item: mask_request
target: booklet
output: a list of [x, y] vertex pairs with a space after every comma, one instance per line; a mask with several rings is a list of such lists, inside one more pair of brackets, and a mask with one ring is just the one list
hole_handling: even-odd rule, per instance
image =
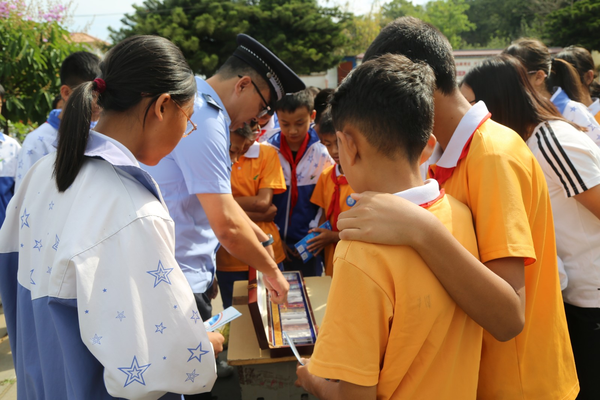
[[[307, 241], [319, 235], [318, 233], [312, 232], [295, 244], [295, 247], [299, 253], [304, 263], [305, 263], [309, 260], [315, 255], [307, 250], [308, 245]], [[331, 223], [328, 221], [318, 227], [329, 230], [332, 230]]]
[[212, 317], [203, 323], [207, 332], [212, 332], [242, 315], [238, 310], [231, 306], [226, 309], [220, 313]]

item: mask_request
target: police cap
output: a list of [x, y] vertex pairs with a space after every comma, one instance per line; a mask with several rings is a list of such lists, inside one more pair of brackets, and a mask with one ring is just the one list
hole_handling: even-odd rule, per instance
[[294, 93], [305, 89], [305, 85], [302, 81], [291, 69], [269, 50], [260, 43], [251, 37], [245, 34], [240, 34], [236, 37], [238, 46], [233, 55], [246, 63], [259, 73], [269, 85], [272, 93], [275, 94], [277, 100], [280, 100], [286, 93]]

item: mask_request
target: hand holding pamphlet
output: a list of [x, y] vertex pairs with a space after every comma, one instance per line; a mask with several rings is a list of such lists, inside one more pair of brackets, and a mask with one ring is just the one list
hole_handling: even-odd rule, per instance
[[[301, 257], [304, 263], [305, 263], [309, 260], [315, 255], [307, 250], [308, 245], [307, 241], [319, 235], [319, 233], [313, 232], [310, 233], [294, 245]], [[318, 227], [323, 229], [332, 230], [331, 223], [328, 221]]]

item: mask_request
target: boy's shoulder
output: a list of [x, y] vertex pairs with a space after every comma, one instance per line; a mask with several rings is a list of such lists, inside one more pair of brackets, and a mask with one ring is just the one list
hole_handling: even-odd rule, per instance
[[325, 168], [324, 169], [320, 175], [319, 180], [331, 179], [330, 176], [331, 174], [335, 173], [336, 163]]
[[2, 135], [1, 141], [3, 142], [3, 147], [7, 146], [19, 149], [21, 148], [21, 144], [14, 138], [1, 132], [0, 131], [0, 135]]
[[344, 268], [343, 264], [350, 265], [359, 270], [376, 282], [392, 282], [395, 275], [407, 273], [407, 268], [402, 272], [398, 271], [400, 265], [407, 265], [416, 266], [421, 265], [426, 267], [426, 264], [416, 251], [409, 246], [394, 246], [363, 242], [359, 241], [352, 241], [340, 240], [336, 246], [334, 260], [336, 271], [338, 267]]
[[[502, 162], [508, 162], [511, 160], [521, 160], [529, 162], [533, 159], [533, 156], [524, 140], [513, 130], [490, 119], [489, 119], [479, 127], [474, 134], [470, 146], [467, 159], [472, 160], [476, 159], [483, 160], [498, 160]], [[490, 156], [496, 156], [491, 159]]]
[[269, 138], [265, 143], [270, 146], [274, 148], [278, 151], [280, 151], [281, 143], [281, 131], [279, 131]]
[[38, 141], [43, 143], [49, 142], [52, 144], [56, 141], [58, 132], [53, 126], [46, 122], [45, 122], [37, 128], [29, 133], [25, 138], [23, 142], [23, 147], [35, 147]]
[[259, 157], [262, 158], [267, 158], [277, 156], [279, 150], [272, 145], [268, 143], [258, 143], [254, 145], [249, 149], [252, 149], [252, 147], [257, 146], [259, 151]]

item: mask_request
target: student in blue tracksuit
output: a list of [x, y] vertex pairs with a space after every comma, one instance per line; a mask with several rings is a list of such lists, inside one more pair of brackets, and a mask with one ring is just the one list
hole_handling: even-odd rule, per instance
[[273, 196], [273, 203], [278, 209], [275, 222], [279, 229], [287, 259], [284, 263], [285, 270], [301, 270], [305, 276], [319, 276], [323, 273], [320, 257], [311, 258], [305, 265], [293, 245], [307, 235], [310, 229], [316, 227], [319, 221], [319, 206], [309, 202], [317, 182], [323, 170], [334, 163], [325, 146], [321, 143], [316, 131], [309, 127], [315, 116], [313, 95], [308, 91], [304, 90], [294, 94], [286, 96], [275, 105], [281, 131], [273, 136], [268, 142], [278, 150], [287, 188], [285, 192]]
[[[6, 208], [14, 193], [15, 179], [16, 171], [18, 163], [17, 158], [21, 147], [17, 140], [1, 132], [0, 133], [0, 227], [5, 219]], [[4, 88], [0, 84], [0, 113], [1, 111], [6, 97]]]
[[[156, 184], [139, 166], [140, 161], [153, 165], [172, 150], [186, 133], [196, 91], [193, 73], [179, 49], [166, 39], [156, 36], [134, 36], [120, 42], [107, 53], [101, 67], [100, 77], [78, 86], [70, 96], [63, 114], [57, 150], [37, 162], [24, 179], [8, 207], [5, 221], [0, 232], [0, 289], [17, 379], [18, 398], [46, 400], [113, 399], [182, 399], [181, 395], [209, 391], [216, 379], [215, 354], [222, 350], [223, 335], [205, 332], [192, 291], [175, 258], [175, 227]], [[102, 117], [94, 131], [89, 129], [94, 99], [103, 108]]]

